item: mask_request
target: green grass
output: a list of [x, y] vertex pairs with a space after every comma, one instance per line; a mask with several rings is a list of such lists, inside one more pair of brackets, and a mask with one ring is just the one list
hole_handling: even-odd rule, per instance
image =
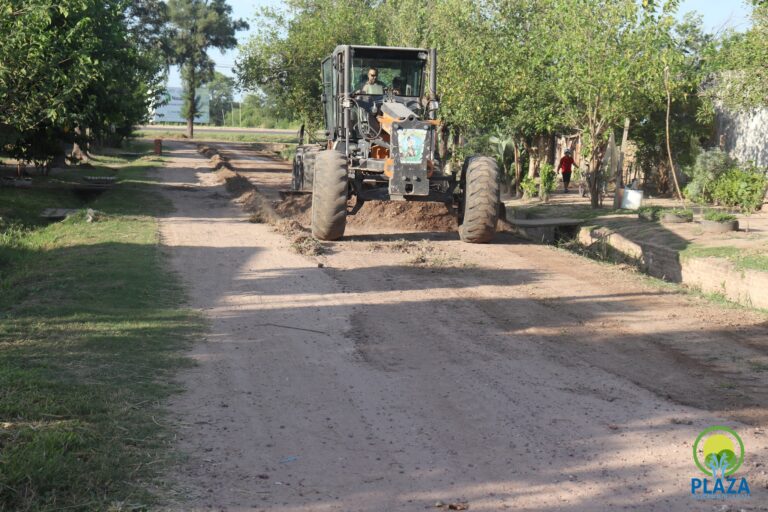
[[703, 217], [705, 220], [717, 222], [726, 222], [735, 220], [738, 218], [734, 215], [725, 212], [714, 210], [708, 210], [704, 213]]
[[[194, 141], [200, 142], [207, 141], [242, 142], [265, 143], [297, 143], [297, 136], [292, 134], [258, 133], [237, 133], [213, 130], [196, 129]], [[133, 133], [138, 137], [147, 139], [164, 138], [174, 139], [181, 138], [185, 132], [172, 130], [161, 131], [147, 130], [138, 130]]]
[[[34, 511], [65, 510], [123, 510], [153, 502], [144, 485], [169, 458], [168, 433], [164, 428], [159, 402], [177, 389], [170, 381], [176, 369], [191, 364], [179, 354], [201, 327], [199, 318], [182, 307], [184, 295], [175, 276], [169, 272], [159, 248], [156, 215], [172, 207], [153, 188], [146, 170], [162, 163], [151, 157], [128, 160], [112, 157], [94, 161], [119, 166], [119, 185], [96, 198], [81, 197], [69, 189], [54, 186], [82, 175], [116, 171], [101, 167], [72, 171], [38, 181], [52, 188], [0, 189], [0, 371], [0, 510]], [[84, 210], [63, 222], [47, 225], [36, 216], [45, 207], [94, 208], [103, 214], [97, 222], [86, 223]]]
[[680, 253], [682, 258], [705, 258], [709, 257], [722, 258], [729, 260], [734, 263], [738, 270], [745, 270], [747, 269], [768, 272], [768, 246], [749, 249], [738, 248], [733, 246], [723, 246], [709, 247], [692, 244]]
[[286, 161], [293, 161], [294, 158], [296, 154], [296, 146], [288, 146], [280, 152], [280, 158], [281, 158]]

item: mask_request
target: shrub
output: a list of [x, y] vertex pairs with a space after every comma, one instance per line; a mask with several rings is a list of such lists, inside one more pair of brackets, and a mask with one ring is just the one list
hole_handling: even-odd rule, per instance
[[557, 184], [557, 175], [552, 165], [543, 162], [540, 167], [540, 196], [548, 196], [553, 192]]
[[663, 212], [687, 219], [690, 222], [693, 218], [693, 211], [689, 209], [679, 208], [670, 209]]
[[521, 181], [521, 187], [526, 197], [531, 198], [538, 197], [539, 187], [534, 178], [527, 176]]
[[638, 217], [651, 221], [656, 221], [660, 219], [660, 215], [664, 208], [660, 206], [643, 206], [638, 209]]
[[697, 157], [694, 165], [684, 171], [692, 179], [685, 189], [685, 194], [691, 201], [702, 203], [712, 201], [712, 192], [716, 182], [723, 175], [736, 166], [736, 162], [732, 159], [724, 152], [717, 148], [700, 153]]
[[737, 207], [750, 212], [759, 209], [763, 202], [768, 181], [764, 172], [752, 167], [736, 167], [721, 175], [714, 184], [711, 194], [712, 200], [719, 204], [733, 207]]
[[723, 212], [715, 210], [709, 210], [705, 212], [703, 217], [705, 220], [717, 222], [726, 222], [736, 220], [736, 216]]
[[285, 161], [292, 161], [295, 156], [296, 152], [296, 146], [290, 145], [280, 151], [280, 158]]

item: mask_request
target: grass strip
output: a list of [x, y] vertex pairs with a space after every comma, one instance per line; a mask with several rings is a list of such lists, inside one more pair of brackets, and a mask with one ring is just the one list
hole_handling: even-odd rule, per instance
[[[202, 327], [199, 317], [183, 307], [184, 295], [176, 276], [170, 273], [159, 246], [157, 216], [171, 208], [146, 172], [163, 162], [147, 156], [129, 159], [117, 157], [96, 159], [93, 168], [74, 170], [37, 181], [32, 189], [0, 189], [0, 439], [0, 510], [31, 511], [74, 510], [139, 510], [153, 500], [145, 485], [169, 459], [169, 432], [163, 427], [161, 401], [177, 390], [171, 380], [176, 370], [191, 363], [180, 354]], [[97, 173], [116, 175], [119, 184], [97, 197], [85, 196], [59, 184]], [[38, 215], [43, 208], [78, 208], [82, 210], [61, 223], [46, 224]], [[99, 211], [95, 222], [87, 222], [84, 207]]]
[[733, 263], [737, 270], [754, 270], [768, 272], [768, 246], [747, 249], [733, 246], [717, 246], [711, 247], [692, 244], [680, 253], [682, 258], [688, 259], [693, 258], [706, 258], [711, 257], [727, 259]]

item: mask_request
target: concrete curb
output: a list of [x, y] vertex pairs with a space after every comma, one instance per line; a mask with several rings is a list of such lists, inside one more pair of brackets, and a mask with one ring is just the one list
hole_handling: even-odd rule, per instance
[[687, 287], [707, 293], [717, 293], [734, 302], [755, 308], [768, 309], [768, 272], [748, 269], [738, 269], [734, 263], [724, 258], [709, 257], [699, 258], [681, 258], [679, 251], [650, 243], [637, 242], [630, 240], [618, 233], [604, 227], [587, 226], [579, 229], [578, 242], [584, 246], [601, 251], [608, 259], [625, 262], [629, 261], [646, 274], [669, 281], [683, 284]]

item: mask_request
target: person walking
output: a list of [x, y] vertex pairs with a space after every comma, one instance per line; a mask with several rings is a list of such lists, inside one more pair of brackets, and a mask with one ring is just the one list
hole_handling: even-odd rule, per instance
[[566, 148], [564, 156], [560, 160], [558, 168], [558, 172], [561, 172], [563, 181], [564, 189], [564, 193], [568, 193], [569, 186], [572, 172], [572, 167], [578, 167], [575, 162], [572, 156], [572, 151]]

